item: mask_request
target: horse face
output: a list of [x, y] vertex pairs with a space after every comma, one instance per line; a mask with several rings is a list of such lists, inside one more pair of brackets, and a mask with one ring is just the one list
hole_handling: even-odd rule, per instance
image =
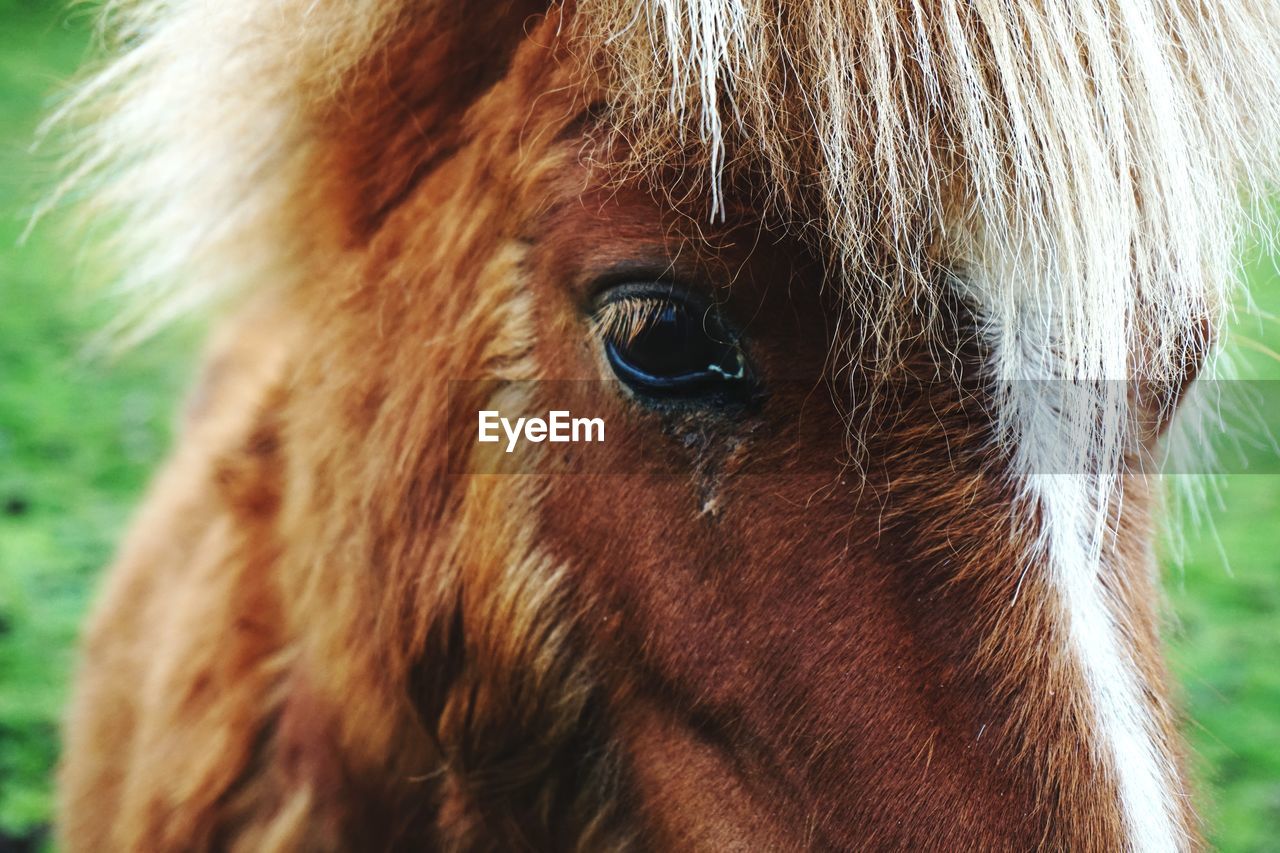
[[[707, 847], [903, 846], [1121, 843], [1114, 779], [1095, 756], [1059, 609], [1030, 560], [1032, 535], [1013, 522], [1019, 499], [997, 447], [974, 322], [958, 295], [944, 318], [925, 319], [892, 373], [866, 371], [859, 337], [830, 299], [825, 262], [750, 202], [767, 187], [745, 185], [721, 225], [697, 217], [711, 202], [679, 176], [620, 179], [597, 163], [618, 156], [606, 122], [564, 95], [566, 68], [534, 39], [515, 50], [508, 73], [467, 108], [464, 134], [441, 156], [410, 150], [395, 208], [348, 217], [370, 226], [367, 245], [329, 275], [336, 298], [312, 304], [299, 357], [297, 453], [309, 484], [295, 517], [309, 525], [292, 560], [327, 563], [333, 575], [373, 582], [342, 581], [367, 608], [322, 628], [324, 656], [394, 654], [426, 731], [421, 762], [444, 773], [437, 831], [473, 843], [514, 830], [552, 844], [579, 836]], [[535, 445], [508, 459], [473, 434], [479, 410], [526, 416], [560, 409], [605, 421], [602, 446]], [[1137, 631], [1152, 630], [1139, 583], [1129, 593]], [[308, 412], [346, 413], [341, 443]], [[403, 614], [403, 629], [370, 642], [387, 623], [385, 613]], [[332, 681], [331, 668], [318, 661], [308, 678]], [[1132, 493], [1131, 518], [1141, 518], [1142, 495]], [[396, 164], [373, 155], [385, 180]], [[467, 461], [490, 449], [488, 468]], [[549, 474], [548, 459], [573, 469]], [[368, 691], [354, 683], [328, 692]]]
[[[832, 372], [839, 312], [823, 294], [824, 266], [801, 245], [746, 222], [709, 232], [683, 234], [665, 205], [634, 189], [572, 206], [530, 250], [540, 271], [587, 253], [585, 294], [548, 275], [538, 298], [560, 309], [532, 350], [543, 375], [592, 379], [612, 445], [609, 459], [624, 475], [552, 477], [537, 504], [539, 546], [564, 573], [583, 616], [581, 637], [600, 672], [636, 815], [657, 845], [690, 845], [711, 849], [924, 845], [982, 839], [994, 846], [1036, 835], [1034, 788], [1012, 768], [989, 765], [985, 751], [1021, 741], [999, 675], [980, 666], [993, 598], [1011, 593], [1018, 574], [1017, 538], [1006, 514], [1014, 496], [990, 468], [990, 421], [975, 380], [978, 351], [958, 307], [944, 364], [924, 341], [884, 386], [854, 370]], [[684, 340], [699, 333], [736, 346], [741, 369], [682, 394], [634, 377], [634, 363], [646, 365], [645, 335], [672, 340], [683, 363], [668, 372], [689, 375], [715, 348]], [[611, 336], [593, 316], [611, 310], [611, 298], [657, 300], [641, 327]], [[1048, 615], [1032, 605], [1011, 630], [1047, 630]], [[704, 318], [696, 332], [680, 336], [678, 311]], [[1013, 801], [1019, 818], [990, 821]]]
[[[978, 326], [959, 289], [941, 316], [922, 316], [892, 368], [866, 356], [875, 332], [858, 328], [831, 298], [832, 266], [762, 204], [768, 183], [743, 175], [718, 223], [705, 220], [712, 200], [681, 173], [630, 175], [607, 167], [624, 147], [572, 54], [555, 45], [556, 15], [525, 31], [518, 14], [456, 40], [410, 25], [321, 118], [320, 168], [308, 188], [306, 281], [255, 301], [230, 328], [173, 474], [153, 499], [159, 507], [203, 512], [201, 591], [155, 619], [231, 627], [216, 644], [190, 641], [148, 685], [175, 700], [140, 708], [136, 749], [203, 755], [181, 797], [76, 763], [68, 771], [70, 795], [121, 803], [125, 839], [254, 837], [314, 844], [422, 841], [457, 847], [847, 848], [1116, 849], [1126, 844], [1117, 771], [1107, 763], [1061, 598], [1052, 593], [995, 429]], [[1159, 685], [1140, 487], [1127, 491], [1113, 585], [1145, 684]], [[537, 444], [509, 457], [475, 440], [477, 413], [536, 414], [563, 409], [605, 422], [602, 446]], [[167, 551], [143, 537], [125, 555], [120, 577], [146, 576]], [[137, 586], [121, 580], [92, 641], [107, 645]], [[120, 698], [117, 678], [83, 692], [85, 707]], [[485, 72], [441, 86], [442, 70], [456, 63]], [[868, 275], [866, 299], [884, 286]]]

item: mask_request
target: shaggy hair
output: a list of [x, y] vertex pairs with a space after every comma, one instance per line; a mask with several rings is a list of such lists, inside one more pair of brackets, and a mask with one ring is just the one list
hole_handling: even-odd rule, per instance
[[[1280, 24], [1280, 8], [1264, 0], [1203, 5], [1160, 0], [1025, 3], [815, 0], [802, 5], [750, 0], [581, 0], [563, 36], [594, 59], [611, 98], [612, 115], [641, 165], [677, 162], [709, 181], [716, 216], [727, 171], [754, 169], [767, 174], [774, 201], [833, 251], [850, 277], [875, 276], [891, 294], [872, 327], [889, 334], [904, 313], [938, 301], [939, 268], [959, 274], [1009, 359], [1008, 377], [1148, 378], [1168, 382], [1209, 340], [1186, 330], [1220, 318], [1233, 274], [1243, 198], [1256, 198], [1280, 168], [1280, 60], [1270, 35]], [[147, 0], [109, 5], [108, 33], [123, 52], [84, 87], [71, 107], [96, 114], [76, 178], [98, 177], [92, 202], [112, 209], [127, 288], [141, 297], [133, 322], [152, 327], [179, 312], [286, 268], [300, 248], [293, 218], [314, 150], [307, 117], [319, 114], [353, 68], [377, 49], [401, 18], [424, 13], [403, 2], [220, 4]]]
[[[1027, 474], [1076, 471], [1108, 481], [1121, 466], [1129, 426], [1125, 393], [1058, 394], [1020, 380], [1135, 380], [1158, 389], [1179, 388], [1205, 357], [1228, 307], [1242, 225], [1280, 167], [1280, 56], [1270, 35], [1280, 27], [1280, 4], [1267, 0], [1195, 4], [1172, 0], [1050, 0], [1046, 2], [827, 0], [790, 4], [764, 0], [583, 0], [571, 5], [561, 37], [597, 71], [612, 123], [630, 143], [626, 167], [678, 166], [710, 188], [710, 217], [720, 215], [735, 175], [754, 175], [773, 206], [835, 258], [846, 307], [846, 335], [874, 336], [873, 359], [889, 362], [918, 316], [936, 313], [948, 288], [961, 288], [984, 325], [1005, 399], [1000, 434]], [[109, 3], [106, 30], [120, 55], [84, 86], [65, 112], [90, 120], [70, 186], [88, 186], [89, 209], [114, 225], [107, 246], [133, 299], [118, 326], [134, 336], [246, 286], [300, 275], [314, 225], [302, 220], [319, 151], [315, 125], [360, 63], [376, 53], [403, 20], [439, 13], [435, 7], [385, 0], [321, 3], [280, 0], [254, 5], [139, 0]], [[1106, 508], [1094, 507], [1089, 524], [1101, 524]]]
[[[1145, 821], [1136, 805], [1167, 816], [1178, 810], [1164, 782], [1176, 774], [1155, 750], [1136, 665], [1123, 644], [1135, 632], [1104, 583], [1106, 534], [1118, 518], [1123, 469], [1137, 413], [1128, 381], [1154, 391], [1159, 419], [1209, 352], [1230, 301], [1236, 244], [1249, 212], [1280, 170], [1279, 3], [1269, 0], [1194, 3], [1181, 0], [857, 0], [580, 0], [562, 5], [559, 45], [580, 62], [582, 90], [604, 93], [592, 112], [620, 134], [617, 176], [684, 174], [672, 206], [703, 219], [745, 206], [782, 219], [831, 260], [829, 285], [842, 297], [845, 349], [836, 354], [837, 372], [866, 354], [872, 368], [896, 362], [912, 335], [949, 320], [958, 293], [980, 327], [998, 407], [994, 435], [1013, 460], [1023, 535], [1033, 529], [1070, 623], [1067, 630], [1104, 733], [1102, 763], [1116, 770], [1135, 848], [1170, 849], [1173, 821]], [[65, 112], [87, 120], [71, 182], [116, 235], [106, 242], [135, 301], [119, 326], [141, 335], [181, 313], [255, 289], [285, 293], [308, 275], [312, 246], [345, 244], [313, 215], [331, 153], [324, 135], [356, 76], [369, 77], [402, 28], [460, 27], [451, 4], [392, 0], [225, 2], [140, 0], [109, 4], [106, 30], [118, 56], [82, 87]], [[706, 209], [689, 212], [690, 199], [706, 197]]]

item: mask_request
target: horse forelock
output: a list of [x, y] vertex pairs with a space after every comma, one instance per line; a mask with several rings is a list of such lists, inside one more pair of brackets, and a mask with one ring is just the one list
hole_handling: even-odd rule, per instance
[[[1214, 336], [1191, 331], [1221, 322], [1235, 277], [1234, 250], [1251, 208], [1280, 168], [1280, 58], [1267, 35], [1280, 28], [1280, 12], [1272, 2], [1246, 0], [1211, 8], [1168, 0], [1112, 0], [999, 3], [950, 0], [818, 0], [802, 5], [749, 0], [583, 0], [567, 6], [558, 35], [583, 63], [582, 79], [606, 93], [611, 124], [627, 141], [628, 167], [677, 166], [705, 181], [708, 218], [734, 203], [735, 175], [754, 174], [752, 203], [778, 211], [832, 258], [853, 326], [874, 331], [876, 352], [891, 358], [912, 321], [957, 293], [971, 306], [988, 346], [1000, 437], [1013, 461], [1023, 509], [1066, 621], [1070, 652], [1087, 686], [1102, 761], [1115, 776], [1132, 847], [1166, 850], [1184, 843], [1177, 784], [1141, 681], [1141, 653], [1110, 586], [1114, 550], [1107, 537], [1124, 480], [1123, 437], [1105, 393], [1073, 407], [1024, 390], [1023, 380], [1129, 380], [1173, 385], [1187, 364], [1202, 361]], [[383, 0], [339, 4], [278, 0], [267, 4], [133, 3], [120, 11], [122, 57], [93, 77], [69, 107], [97, 116], [77, 163], [93, 207], [122, 223], [113, 242], [140, 307], [122, 323], [146, 331], [182, 311], [268, 281], [278, 286], [306, 276], [310, 246], [342, 232], [342, 223], [315, 220], [318, 168], [325, 165], [323, 119], [358, 70], [367, 75], [403, 23], [424, 14], [445, 30], [468, 25], [439, 10]], [[879, 298], [861, 300], [866, 281], [874, 281]]]
[[[896, 295], [869, 327], [891, 333], [896, 315], [948, 287], [939, 270], [957, 275], [998, 338], [1009, 378], [1160, 376], [1201, 340], [1185, 334], [1192, 324], [1217, 315], [1234, 274], [1234, 247], [1246, 212], [1240, 198], [1256, 198], [1276, 174], [1280, 101], [1269, 89], [1280, 63], [1266, 36], [1280, 15], [1266, 0], [1205, 11], [1167, 0], [1031, 4], [818, 0], [795, 7], [759, 0], [655, 0], [645, 4], [585, 0], [569, 5], [557, 35], [591, 66], [610, 103], [610, 116], [639, 165], [679, 163], [708, 182], [710, 218], [722, 211], [725, 173], [754, 166], [767, 175], [751, 203], [781, 205], [836, 257], [849, 277], [875, 276]], [[166, 290], [180, 309], [236, 284], [207, 268], [233, 235], [264, 262], [293, 260], [281, 226], [242, 240], [304, 192], [317, 116], [406, 22], [448, 29], [475, 25], [434, 9], [385, 0], [327, 4], [278, 0], [263, 7], [137, 2], [112, 5], [121, 56], [88, 81], [69, 106], [95, 118], [76, 175], [101, 177], [91, 198], [127, 214], [119, 233], [133, 243], [126, 279], [145, 293]], [[150, 225], [161, 240], [129, 234]], [[235, 268], [254, 270], [253, 254]], [[195, 192], [173, 193], [175, 180]]]

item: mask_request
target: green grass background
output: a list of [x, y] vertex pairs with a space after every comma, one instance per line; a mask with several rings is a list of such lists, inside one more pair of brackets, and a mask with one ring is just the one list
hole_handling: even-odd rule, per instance
[[[86, 12], [67, 14], [61, 1], [0, 0], [0, 851], [47, 848], [51, 801], [51, 771], [57, 759], [59, 713], [66, 697], [78, 626], [132, 507], [170, 440], [173, 413], [190, 370], [192, 335], [175, 332], [117, 359], [85, 355], [87, 346], [111, 315], [109, 303], [79, 291], [76, 282], [89, 279], [75, 241], [53, 216], [19, 246], [19, 236], [54, 173], [47, 158], [30, 152], [39, 118], [58, 103], [69, 77], [90, 55], [90, 23]], [[1165, 561], [1171, 604], [1169, 637], [1172, 664], [1182, 684], [1201, 802], [1215, 846], [1228, 851], [1280, 850], [1280, 475], [1236, 475], [1225, 478], [1213, 532], [1192, 532], [1181, 561]], [[1261, 349], [1280, 350], [1280, 328], [1273, 320], [1250, 318], [1240, 322], [1239, 338], [1257, 346], [1246, 354], [1254, 375], [1280, 379], [1280, 364]], [[1272, 259], [1260, 254], [1248, 264], [1262, 314], [1280, 307], [1280, 285]]]

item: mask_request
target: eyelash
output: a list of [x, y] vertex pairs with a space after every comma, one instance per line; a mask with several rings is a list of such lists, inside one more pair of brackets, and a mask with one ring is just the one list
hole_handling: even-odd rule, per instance
[[593, 333], [603, 342], [626, 344], [632, 343], [641, 332], [666, 309], [673, 305], [672, 300], [657, 295], [637, 294], [614, 298], [599, 307], [592, 316], [591, 325]]

